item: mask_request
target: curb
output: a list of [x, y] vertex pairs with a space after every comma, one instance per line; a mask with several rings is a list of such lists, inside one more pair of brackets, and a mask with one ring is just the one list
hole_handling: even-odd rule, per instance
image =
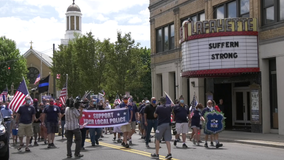
[[[229, 142], [231, 142], [243, 144], [247, 144], [261, 146], [271, 147], [284, 149], [284, 143], [274, 144], [270, 142], [266, 143], [262, 141], [256, 142], [252, 142], [245, 140], [235, 140], [223, 138], [220, 138], [220, 141]], [[256, 141], [258, 140], [253, 140]]]

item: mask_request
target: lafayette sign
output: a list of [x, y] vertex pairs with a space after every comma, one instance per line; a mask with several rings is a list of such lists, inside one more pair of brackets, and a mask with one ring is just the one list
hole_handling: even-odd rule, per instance
[[258, 62], [258, 47], [257, 34], [258, 36], [256, 19], [246, 18], [234, 18], [236, 19], [211, 20], [206, 22], [184, 23], [182, 29], [181, 41], [182, 43], [182, 68], [183, 76], [196, 76], [201, 75], [231, 73], [240, 72], [238, 73], [247, 72], [255, 72], [259, 71]]

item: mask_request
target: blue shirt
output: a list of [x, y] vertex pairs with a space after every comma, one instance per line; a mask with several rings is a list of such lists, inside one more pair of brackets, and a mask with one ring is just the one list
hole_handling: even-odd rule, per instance
[[28, 124], [32, 123], [32, 117], [35, 113], [35, 109], [34, 107], [29, 105], [30, 106], [23, 105], [22, 107], [21, 105], [17, 113], [20, 114], [20, 118], [19, 123]]
[[3, 109], [2, 107], [1, 112], [4, 118], [8, 116], [9, 117], [11, 117], [13, 112], [12, 111], [12, 110], [6, 107], [4, 108]]
[[138, 111], [138, 109], [135, 103], [132, 107], [133, 115], [132, 120], [132, 122], [137, 120], [136, 119], [135, 115]]
[[126, 104], [122, 102], [120, 105], [120, 108], [124, 108], [128, 107], [129, 115], [129, 121], [131, 117], [132, 106], [128, 105], [126, 105]]
[[52, 122], [57, 123], [58, 121], [58, 113], [61, 113], [61, 111], [59, 107], [55, 105], [51, 106], [50, 105], [46, 107], [45, 106], [44, 112], [46, 115], [46, 122]]
[[165, 123], [171, 124], [171, 119], [172, 107], [169, 105], [159, 105], [156, 109], [155, 113], [158, 115], [158, 126]]
[[173, 112], [175, 116], [175, 119], [176, 123], [186, 123], [188, 122], [187, 118], [189, 114], [189, 109], [186, 105], [182, 106], [179, 104], [180, 105], [176, 105], [174, 108]]

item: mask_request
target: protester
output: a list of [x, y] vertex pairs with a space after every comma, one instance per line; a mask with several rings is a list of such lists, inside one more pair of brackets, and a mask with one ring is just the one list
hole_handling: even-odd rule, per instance
[[20, 147], [17, 149], [20, 150], [24, 146], [23, 141], [23, 136], [26, 136], [26, 146], [25, 150], [26, 152], [30, 152], [29, 145], [30, 138], [33, 136], [33, 130], [32, 123], [35, 119], [35, 111], [34, 107], [30, 105], [31, 101], [32, 100], [28, 97], [26, 97], [25, 100], [25, 105], [20, 106], [20, 107], [18, 110], [16, 119], [16, 123], [19, 123], [19, 128], [18, 133], [20, 141]]
[[9, 105], [7, 101], [5, 104], [5, 107], [4, 107], [0, 110], [2, 114], [2, 115], [4, 118], [7, 117], [10, 119], [4, 123], [6, 123], [6, 124], [8, 135], [9, 139], [10, 138], [11, 130], [12, 121], [13, 117], [13, 112], [12, 110], [8, 108], [8, 104]]
[[143, 100], [142, 103], [142, 104], [139, 108], [139, 117], [140, 123], [139, 123], [140, 125], [141, 139], [145, 139], [146, 137], [146, 133], [147, 135], [146, 130], [145, 122], [144, 113], [146, 105], [150, 104], [150, 102], [148, 99], [147, 101]]
[[[132, 105], [132, 112], [133, 116], [132, 114], [131, 128], [131, 132], [129, 138], [128, 136], [129, 140], [129, 145], [132, 145], [132, 136], [135, 132], [136, 128], [136, 122], [137, 124], [136, 118], [138, 121], [138, 109], [135, 102], [131, 102], [130, 103], [131, 107]], [[131, 96], [131, 100], [133, 101], [132, 98]]]
[[155, 117], [157, 118], [158, 116], [158, 124], [156, 132], [155, 130], [156, 144], [155, 142], [156, 153], [150, 155], [154, 158], [159, 158], [159, 156], [160, 140], [163, 138], [165, 140], [167, 147], [168, 153], [166, 157], [164, 158], [169, 159], [173, 158], [172, 157], [171, 150], [171, 146], [170, 142], [172, 137], [171, 132], [171, 120], [172, 106], [170, 105], [166, 105], [166, 99], [165, 97], [161, 97], [160, 100], [161, 105], [159, 105], [156, 109], [154, 116]]
[[[186, 105], [185, 105], [183, 96], [180, 96], [179, 103], [180, 104], [175, 105], [173, 111], [173, 119], [176, 123], [176, 127], [177, 135], [182, 134], [183, 148], [188, 148], [188, 146], [186, 144], [186, 134], [187, 134], [189, 130], [188, 125], [188, 120], [190, 117], [189, 107]], [[178, 141], [177, 136], [174, 142], [174, 146], [176, 146]]]
[[121, 145], [127, 148], [129, 148], [129, 144], [127, 142], [127, 138], [131, 136], [131, 125], [133, 113], [132, 110], [132, 106], [130, 105], [128, 105], [128, 97], [125, 96], [123, 99], [123, 103], [120, 104], [120, 108], [126, 108], [128, 111], [130, 116], [129, 123], [125, 125], [121, 126], [121, 130], [123, 133], [123, 141]]
[[44, 121], [46, 118], [46, 124], [43, 124], [47, 127], [48, 141], [48, 148], [53, 148], [55, 147], [54, 143], [55, 133], [58, 133], [58, 123], [60, 126], [61, 120], [60, 121], [61, 116], [61, 112], [59, 107], [55, 105], [53, 99], [50, 99], [49, 103], [50, 105], [45, 108], [44, 111], [43, 117]]
[[[114, 136], [113, 141], [116, 141], [116, 133], [118, 135], [117, 139], [117, 143], [121, 143], [122, 142], [121, 135], [122, 135], [121, 126], [116, 126], [115, 128], [114, 126], [113, 134], [114, 132]], [[114, 109], [116, 109], [120, 108], [120, 106], [118, 102], [116, 102], [115, 101], [114, 106], [115, 104]]]
[[38, 146], [37, 140], [38, 140], [37, 138], [41, 136], [39, 136], [40, 134], [41, 115], [42, 111], [39, 107], [38, 104], [38, 99], [35, 98], [33, 101], [33, 105], [35, 109], [36, 114], [35, 115], [35, 119], [33, 123], [33, 127], [34, 139], [34, 146]]
[[[80, 128], [82, 139], [81, 146], [81, 150], [85, 150], [85, 146], [84, 148], [86, 138], [87, 130], [89, 130], [87, 127], [86, 129], [83, 122], [80, 122], [82, 123], [78, 123], [80, 124]], [[90, 101], [86, 98], [82, 101], [85, 103], [80, 103], [80, 106], [84, 109], [82, 110], [86, 110], [89, 106], [88, 104], [89, 102]]]
[[[213, 106], [213, 104], [212, 100], [208, 100], [207, 103], [207, 107], [203, 109], [202, 114], [201, 114], [204, 119], [204, 116], [207, 111], [208, 112], [212, 112], [213, 110], [217, 111], [216, 110]], [[216, 137], [214, 133], [213, 135], [215, 139], [216, 144], [216, 148], [222, 147], [223, 145], [224, 144], [220, 144], [217, 135]], [[205, 133], [205, 142], [204, 146], [207, 148], [208, 148], [208, 144], [207, 143], [209, 134], [210, 136], [211, 134], [207, 132], [203, 132]], [[211, 140], [211, 145], [213, 145], [212, 138]]]
[[13, 116], [12, 131], [13, 141], [13, 145], [16, 145], [17, 144], [18, 134], [18, 123], [16, 123], [16, 117], [17, 113], [15, 112], [13, 112]]
[[72, 153], [71, 149], [73, 140], [73, 136], [75, 136], [75, 140], [74, 140], [76, 145], [75, 150], [75, 157], [84, 157], [82, 156], [84, 155], [80, 154], [81, 146], [81, 138], [82, 140], [79, 123], [79, 119], [81, 119], [83, 110], [82, 106], [81, 108], [80, 106], [79, 111], [75, 108], [73, 99], [67, 99], [66, 104], [67, 106], [65, 112], [65, 133], [67, 140], [67, 158], [71, 158], [72, 157]]
[[[105, 105], [105, 110], [107, 110], [111, 109], [111, 105], [109, 104], [109, 100], [106, 100]], [[105, 134], [107, 134], [108, 129], [111, 135], [111, 128], [106, 127], [105, 130]]]
[[199, 146], [200, 138], [200, 134], [197, 133], [200, 133], [201, 125], [200, 126], [200, 121], [201, 119], [205, 120], [201, 117], [201, 110], [203, 109], [203, 105], [200, 103], [198, 104], [197, 104], [196, 108], [193, 112], [191, 119], [191, 127], [195, 134], [194, 134], [193, 138], [193, 142], [195, 145], [197, 141], [197, 145]]
[[146, 147], [149, 148], [150, 134], [153, 127], [154, 131], [155, 132], [156, 132], [157, 126], [157, 119], [158, 118], [154, 117], [154, 115], [156, 108], [156, 99], [157, 98], [153, 97], [151, 99], [151, 104], [149, 104], [145, 107], [144, 114], [144, 121], [145, 121], [144, 123], [147, 129], [146, 128], [147, 132], [145, 142], [146, 143]]
[[62, 105], [61, 108], [61, 135], [63, 140], [65, 134], [64, 130], [65, 122], [65, 109], [66, 109], [65, 105]]
[[43, 119], [44, 111], [45, 107], [43, 103], [40, 103], [39, 108], [40, 108], [42, 113], [41, 113], [40, 117], [41, 115], [41, 119], [40, 130], [41, 128], [40, 132], [41, 136], [41, 140], [45, 141], [44, 142], [44, 144], [48, 144], [46, 143], [47, 137], [47, 129], [45, 125], [46, 121], [45, 123], [45, 119]]
[[[102, 128], [89, 128], [90, 137], [92, 145], [92, 146], [99, 145], [99, 139], [101, 136], [102, 132]], [[86, 110], [97, 110], [100, 109], [96, 107], [96, 100], [94, 99], [92, 99], [89, 105], [89, 108]]]

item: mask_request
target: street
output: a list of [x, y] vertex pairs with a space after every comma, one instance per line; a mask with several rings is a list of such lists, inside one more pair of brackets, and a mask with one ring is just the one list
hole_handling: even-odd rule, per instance
[[[227, 142], [222, 142], [224, 145], [224, 147], [218, 149], [212, 148], [207, 149], [203, 147], [204, 143], [201, 143], [202, 146], [195, 146], [192, 142], [188, 141], [187, 144], [190, 148], [186, 149], [181, 148], [182, 143], [178, 143], [176, 147], [172, 145], [172, 150], [173, 160], [203, 159], [218, 160], [246, 160], [250, 159], [265, 160], [269, 159], [278, 160], [283, 160], [283, 149], [279, 148], [267, 147], [237, 143]], [[107, 134], [102, 139], [97, 146], [92, 147], [89, 139], [86, 139], [85, 148], [87, 150], [80, 152], [85, 156], [79, 159], [85, 160], [96, 159], [109, 160], [113, 159], [120, 160], [126, 160], [130, 159], [135, 160], [140, 160], [151, 159], [150, 154], [155, 152], [154, 146], [153, 142], [149, 144], [151, 148], [147, 149], [143, 140], [137, 134], [133, 135], [133, 144], [130, 149], [126, 149], [116, 142], [112, 141], [113, 135]], [[51, 149], [47, 149], [47, 145], [44, 145], [43, 142], [39, 142], [39, 146], [34, 147], [30, 147], [31, 152], [24, 152], [23, 148], [21, 152], [17, 150], [18, 145], [14, 148], [11, 143], [10, 152], [10, 160], [63, 160], [67, 159], [66, 152], [66, 139], [62, 140], [60, 136], [56, 136], [55, 144], [57, 148]], [[167, 154], [166, 148], [166, 144], [162, 142], [160, 152], [160, 159], [164, 159]], [[72, 151], [74, 155], [74, 151], [75, 145], [73, 142]], [[73, 155], [73, 159], [75, 159]]]

